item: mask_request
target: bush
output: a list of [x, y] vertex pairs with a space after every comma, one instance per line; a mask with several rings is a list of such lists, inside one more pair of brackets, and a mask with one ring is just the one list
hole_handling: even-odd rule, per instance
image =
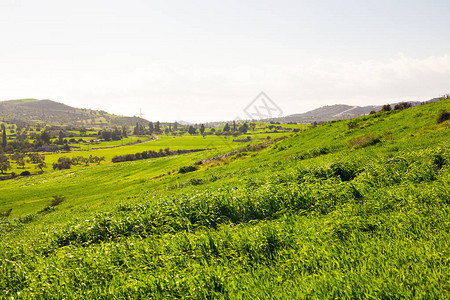
[[178, 172], [178, 173], [182, 174], [195, 171], [200, 167], [196, 166], [190, 165], [192, 166], [185, 166], [180, 168]]
[[438, 125], [439, 124], [450, 119], [450, 113], [446, 111], [442, 111], [439, 116], [437, 120]]
[[20, 173], [20, 176], [28, 176], [32, 174], [28, 171], [24, 171]]
[[385, 104], [387, 105], [384, 105], [380, 111], [384, 112], [391, 111], [392, 109], [390, 105], [389, 104]]
[[394, 106], [394, 110], [401, 110], [412, 107], [412, 104], [408, 102], [401, 102], [399, 103]]
[[332, 175], [337, 176], [343, 181], [349, 181], [355, 178], [359, 172], [358, 167], [355, 165], [350, 164], [346, 163], [336, 162], [338, 163], [334, 163], [330, 166], [330, 170], [332, 174]]

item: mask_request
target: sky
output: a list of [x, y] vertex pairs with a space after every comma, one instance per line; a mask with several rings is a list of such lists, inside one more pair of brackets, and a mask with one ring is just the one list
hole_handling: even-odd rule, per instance
[[131, 116], [142, 113], [147, 120], [203, 122], [246, 118], [244, 111], [261, 92], [265, 93], [285, 115], [304, 112], [325, 105], [339, 104], [360, 105], [384, 104], [410, 100], [425, 100], [450, 93], [450, 1], [345, 0], [339, 1], [244, 0], [172, 1], [130, 0], [124, 1], [0, 0], [0, 100], [28, 98], [49, 99], [77, 107], [103, 110], [112, 113]]

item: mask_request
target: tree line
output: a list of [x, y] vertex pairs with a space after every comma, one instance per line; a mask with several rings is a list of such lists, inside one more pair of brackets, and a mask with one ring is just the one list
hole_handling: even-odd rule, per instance
[[59, 157], [57, 162], [53, 163], [53, 165], [52, 166], [54, 170], [58, 169], [59, 170], [66, 169], [70, 169], [72, 165], [73, 166], [79, 165], [83, 165], [87, 166], [92, 163], [100, 164], [100, 162], [105, 160], [105, 158], [103, 157], [94, 156], [90, 155], [89, 157], [83, 157], [81, 156], [69, 158], [70, 157]]
[[134, 154], [130, 154], [115, 156], [112, 158], [112, 162], [115, 163], [129, 161], [133, 161], [146, 159], [163, 157], [172, 155], [176, 155], [189, 153], [203, 151], [207, 149], [202, 149], [180, 150], [176, 150], [172, 151], [168, 148], [165, 149], [161, 149], [158, 151], [154, 151], [152, 150], [140, 152]]

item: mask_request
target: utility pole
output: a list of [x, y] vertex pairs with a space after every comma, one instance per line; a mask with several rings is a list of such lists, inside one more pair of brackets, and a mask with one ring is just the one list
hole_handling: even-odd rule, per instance
[[140, 111], [138, 115], [142, 120], [144, 118], [142, 117], [146, 115], [142, 113], [142, 109], [140, 107]]

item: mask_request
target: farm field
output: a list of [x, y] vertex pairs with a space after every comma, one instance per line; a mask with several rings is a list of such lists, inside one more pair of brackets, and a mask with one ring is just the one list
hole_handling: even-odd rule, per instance
[[[231, 142], [246, 137], [198, 136], [160, 136], [157, 140], [121, 147], [45, 155], [49, 166], [61, 156], [103, 156], [106, 160], [98, 165], [76, 166], [68, 170], [46, 170], [44, 174], [0, 181], [0, 213], [10, 211], [9, 216], [0, 218], [0, 293], [4, 299], [52, 299], [73, 298], [96, 299], [133, 298], [174, 299], [445, 299], [450, 297], [450, 172], [449, 121], [437, 122], [440, 113], [450, 110], [450, 98], [440, 101], [398, 111], [382, 112], [353, 119], [329, 122], [315, 127], [297, 124], [299, 132], [268, 133], [262, 130], [249, 131], [250, 142]], [[207, 149], [205, 151], [111, 164], [113, 156], [166, 148], [173, 150]], [[267, 141], [267, 135], [271, 139], [286, 137], [264, 148], [246, 147]], [[242, 150], [229, 156], [196, 165], [200, 161], [238, 149]], [[118, 141], [101, 146], [118, 145]]]
[[[74, 136], [73, 139], [84, 139], [86, 143], [75, 144], [69, 143], [72, 148], [71, 151], [66, 151], [50, 152], [44, 153], [47, 166], [46, 172], [52, 172], [52, 164], [58, 161], [59, 157], [82, 157], [87, 158], [90, 156], [104, 157], [105, 161], [100, 164], [109, 163], [114, 156], [130, 154], [145, 151], [159, 151], [160, 149], [181, 150], [206, 149], [222, 151], [231, 151], [249, 145], [253, 145], [264, 142], [268, 140], [290, 135], [292, 132], [281, 130], [281, 132], [270, 132], [265, 128], [270, 124], [260, 124], [260, 127], [250, 131], [246, 135], [242, 135], [238, 137], [217, 135], [205, 135], [207, 136], [183, 134], [179, 136], [167, 135], [163, 134], [156, 136], [131, 136], [118, 141], [98, 141], [94, 143], [89, 142], [97, 139], [93, 137]], [[13, 161], [11, 163], [11, 172], [19, 174], [24, 171], [35, 173], [39, 171], [31, 162], [22, 167]], [[308, 125], [276, 125], [282, 128], [296, 129], [301, 130], [308, 128]], [[233, 142], [233, 140], [244, 139], [249, 136], [251, 140], [243, 142]], [[9, 140], [13, 139], [8, 135]]]

